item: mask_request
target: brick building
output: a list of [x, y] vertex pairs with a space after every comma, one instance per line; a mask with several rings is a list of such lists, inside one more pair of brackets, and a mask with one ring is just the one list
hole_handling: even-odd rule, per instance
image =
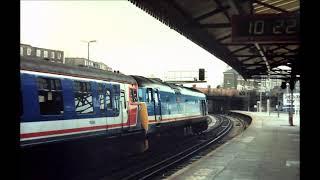
[[112, 68], [108, 67], [108, 66], [101, 62], [97, 62], [90, 60], [89, 60], [85, 58], [71, 57], [67, 57], [69, 58], [65, 58], [65, 64], [68, 64], [76, 66], [80, 66], [92, 68], [105, 70], [108, 71], [112, 71]]
[[59, 50], [48, 49], [44, 48], [34, 47], [30, 45], [24, 44], [20, 44], [20, 56], [22, 56], [30, 59], [39, 60], [45, 60], [59, 63], [63, 63], [64, 56], [64, 52]]

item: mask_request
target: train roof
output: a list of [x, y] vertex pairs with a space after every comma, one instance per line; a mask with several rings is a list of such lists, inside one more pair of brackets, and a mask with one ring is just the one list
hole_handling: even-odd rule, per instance
[[147, 78], [140, 76], [131, 76], [135, 78], [138, 83], [138, 86], [141, 87], [145, 87], [158, 88], [162, 90], [163, 91], [170, 92], [178, 94], [190, 95], [195, 96], [205, 97], [205, 94], [204, 94], [200, 91], [192, 88], [186, 87], [164, 82], [158, 79]]
[[56, 63], [43, 60], [44, 61], [21, 57], [20, 58], [20, 70], [25, 70], [37, 72], [49, 73], [53, 74], [66, 75], [76, 77], [88, 78], [108, 81], [113, 82], [125, 83], [132, 84], [137, 84], [136, 80], [133, 77], [108, 71], [103, 70], [77, 66], [59, 63]]

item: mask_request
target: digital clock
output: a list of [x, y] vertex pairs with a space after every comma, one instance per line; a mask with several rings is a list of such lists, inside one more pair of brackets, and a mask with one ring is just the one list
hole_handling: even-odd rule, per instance
[[253, 43], [257, 42], [261, 43], [294, 42], [299, 42], [300, 20], [298, 15], [286, 14], [261, 14], [257, 15], [234, 15], [232, 18], [232, 42]]

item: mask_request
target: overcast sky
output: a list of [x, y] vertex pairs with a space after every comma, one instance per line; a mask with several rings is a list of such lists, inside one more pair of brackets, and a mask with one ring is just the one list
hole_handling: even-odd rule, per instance
[[[196, 71], [200, 68], [205, 68], [207, 72], [207, 81], [213, 88], [222, 83], [223, 77], [223, 73], [226, 69], [227, 65], [183, 36], [168, 27], [128, 1], [31, 1], [21, 1], [21, 19], [20, 42], [34, 46], [65, 51], [65, 57], [82, 57], [87, 58], [87, 44], [80, 41], [84, 40], [97, 40], [97, 43], [90, 43], [90, 60], [103, 62], [115, 70], [118, 70], [126, 74], [148, 76], [152, 75], [163, 78], [168, 71], [177, 71], [181, 70], [190, 71]], [[205, 87], [207, 84], [197, 85]]]

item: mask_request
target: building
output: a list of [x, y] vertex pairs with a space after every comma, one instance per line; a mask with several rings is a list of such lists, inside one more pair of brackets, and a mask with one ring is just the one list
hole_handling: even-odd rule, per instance
[[108, 71], [112, 71], [112, 68], [108, 67], [108, 66], [101, 62], [97, 62], [90, 60], [89, 60], [85, 58], [81, 58], [75, 57], [76, 58], [70, 57], [66, 58], [65, 59], [65, 64], [68, 64], [76, 66], [80, 66], [92, 68], [105, 70]]
[[224, 72], [224, 83], [223, 87], [226, 88], [231, 88], [236, 89], [240, 91], [255, 90], [259, 90], [265, 92], [280, 86], [282, 82], [282, 80], [280, 79], [248, 79], [246, 80], [234, 70], [232, 69], [231, 69]]
[[228, 70], [224, 72], [223, 71], [224, 76], [224, 80], [223, 85], [224, 88], [230, 88], [235, 89], [237, 88], [237, 84], [238, 74], [235, 70], [231, 69]]
[[64, 52], [59, 50], [55, 50], [49, 49], [44, 48], [34, 47], [30, 45], [24, 44], [20, 44], [20, 56], [36, 60], [45, 60], [59, 63], [63, 63], [64, 56]]

